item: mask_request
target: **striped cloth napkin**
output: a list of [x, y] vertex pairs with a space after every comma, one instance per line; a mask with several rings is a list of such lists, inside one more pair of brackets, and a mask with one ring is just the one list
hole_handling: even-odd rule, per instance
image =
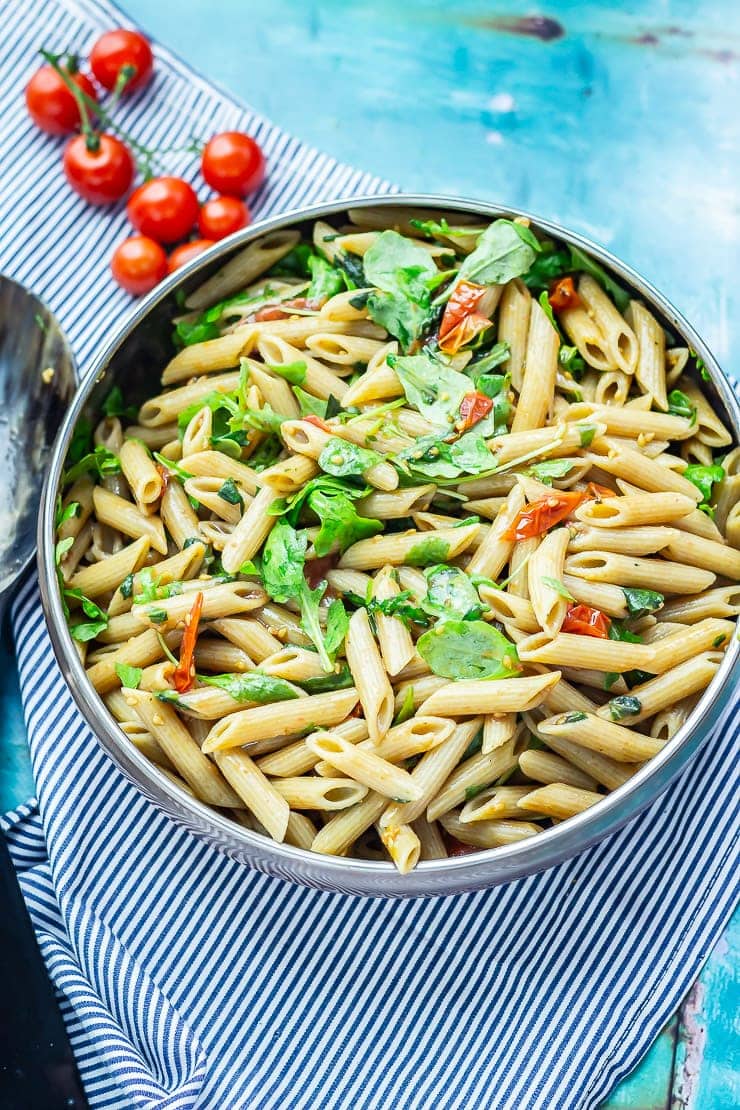
[[[140, 796], [102, 753], [72, 702], [52, 655], [34, 581], [29, 581], [15, 604], [15, 628], [24, 704], [38, 798], [6, 817], [5, 826], [40, 946], [56, 985], [91, 1105], [96, 1108], [383, 1110], [531, 1110], [596, 1107], [635, 1064], [683, 998], [732, 910], [734, 899], [732, 822], [734, 725], [719, 728], [687, 771], [647, 812], [611, 838], [560, 867], [501, 888], [445, 899], [384, 901], [317, 892], [249, 871], [178, 828]], [[124, 234], [125, 216], [94, 211], [68, 191], [61, 177], [58, 144], [33, 132], [18, 93], [36, 63], [37, 46], [86, 48], [100, 30], [125, 22], [112, 5], [81, 0], [13, 0], [4, 8], [0, 113], [3, 127], [0, 267], [40, 293], [60, 317], [84, 369], [92, 353], [130, 305], [106, 275], [111, 248]], [[128, 122], [150, 141], [173, 145], [227, 127], [247, 128], [269, 156], [270, 178], [253, 205], [256, 215], [345, 194], [388, 190], [388, 185], [310, 150], [215, 89], [160, 48], [154, 87], [127, 106]], [[193, 175], [192, 157], [171, 169]]]

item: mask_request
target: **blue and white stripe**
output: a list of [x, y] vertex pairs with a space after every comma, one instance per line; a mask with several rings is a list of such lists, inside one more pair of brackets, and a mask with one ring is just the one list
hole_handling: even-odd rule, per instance
[[[159, 814], [118, 774], [79, 717], [54, 661], [33, 581], [16, 601], [15, 620], [23, 696], [38, 798], [6, 818], [8, 839], [44, 955], [54, 978], [90, 1102], [94, 1108], [204, 1108], [208, 1110], [542, 1110], [596, 1107], [635, 1064], [683, 998], [734, 905], [737, 854], [733, 831], [735, 706], [682, 778], [646, 813], [609, 839], [564, 865], [497, 890], [416, 902], [374, 901], [289, 886], [225, 859]], [[27, 121], [18, 92], [35, 66], [38, 45], [86, 47], [101, 28], [123, 22], [113, 6], [78, 0], [14, 0], [6, 8], [0, 54], [3, 185], [0, 197], [0, 267], [45, 297], [68, 332], [83, 368], [129, 302], [108, 280], [107, 261], [114, 244], [126, 233], [124, 214], [93, 211], [67, 190], [59, 171], [60, 143], [39, 137]], [[389, 186], [303, 146], [220, 93], [160, 48], [156, 88], [127, 107], [128, 121], [146, 141], [174, 144], [218, 127], [247, 127], [268, 152], [271, 176], [253, 205], [255, 216], [342, 194], [388, 190]], [[193, 159], [185, 157], [169, 167], [194, 176]]]

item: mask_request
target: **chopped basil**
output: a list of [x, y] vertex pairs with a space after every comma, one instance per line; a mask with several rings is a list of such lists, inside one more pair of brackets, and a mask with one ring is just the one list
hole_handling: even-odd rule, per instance
[[298, 698], [298, 694], [289, 683], [282, 679], [263, 673], [257, 669], [240, 674], [224, 674], [212, 676], [199, 675], [199, 679], [202, 683], [222, 689], [236, 702], [254, 702], [258, 704], [265, 704]]
[[638, 714], [642, 711], [642, 704], [638, 698], [630, 695], [623, 695], [612, 698], [608, 704], [610, 716], [613, 721], [618, 722], [629, 716], [634, 716]]
[[462, 620], [476, 620], [480, 618], [485, 608], [481, 603], [477, 590], [467, 574], [458, 568], [442, 564], [428, 568], [425, 572], [427, 583], [427, 594], [421, 603], [424, 611], [431, 615], [446, 618], [453, 617]]
[[516, 647], [505, 636], [492, 626], [483, 621], [443, 620], [422, 635], [417, 642], [417, 649], [434, 674], [453, 679], [505, 679], [517, 673], [520, 669]]
[[579, 433], [580, 443], [581, 447], [587, 447], [591, 445], [593, 441], [596, 432], [596, 428], [592, 425], [583, 424], [583, 425], [578, 424], [576, 427]]
[[587, 714], [580, 711], [572, 711], [562, 716], [559, 723], [564, 724], [571, 724], [586, 720]]
[[115, 671], [121, 683], [122, 687], [133, 689], [137, 688], [141, 679], [143, 671], [142, 668], [122, 663], [115, 663]]
[[697, 419], [697, 411], [696, 407], [688, 396], [680, 390], [677, 389], [672, 391], [668, 396], [668, 413], [689, 419], [691, 425], [695, 424]]
[[637, 617], [659, 610], [664, 604], [664, 596], [656, 591], [632, 588], [622, 588], [630, 616]]
[[239, 490], [233, 478], [228, 478], [219, 489], [218, 496], [228, 503], [235, 505], [243, 505], [243, 500]]
[[381, 456], [376, 452], [359, 446], [349, 441], [336, 437], [331, 437], [327, 442], [320, 455], [318, 461], [319, 465], [323, 471], [336, 477], [361, 475], [381, 461]]
[[420, 540], [411, 547], [404, 560], [405, 565], [420, 567], [424, 567], [448, 561], [449, 545], [446, 541], [432, 535], [428, 538]]
[[544, 584], [552, 589], [562, 597], [569, 601], [573, 602], [576, 600], [560, 580], [546, 576], [542, 576], [541, 580]]
[[464, 793], [465, 800], [468, 801], [474, 798], [483, 792], [486, 788], [486, 784], [467, 786]]

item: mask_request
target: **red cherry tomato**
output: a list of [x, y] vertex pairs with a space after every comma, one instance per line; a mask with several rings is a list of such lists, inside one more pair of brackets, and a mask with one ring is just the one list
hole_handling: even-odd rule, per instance
[[203, 152], [201, 165], [204, 179], [215, 191], [231, 196], [243, 196], [255, 191], [263, 182], [265, 174], [265, 158], [259, 146], [250, 136], [240, 132], [231, 131], [216, 135], [207, 143]]
[[561, 628], [561, 632], [591, 636], [591, 637], [608, 639], [611, 620], [601, 611], [583, 604], [570, 604]]
[[153, 67], [153, 57], [150, 45], [146, 38], [138, 32], [122, 29], [105, 32], [94, 44], [90, 54], [90, 65], [97, 80], [105, 89], [113, 90], [116, 86], [121, 70], [129, 66], [134, 72], [125, 83], [124, 92], [130, 92], [143, 86], [150, 78]]
[[214, 240], [220, 240], [247, 225], [250, 220], [250, 213], [244, 202], [235, 197], [229, 196], [219, 196], [208, 201], [201, 207], [198, 223], [198, 228], [201, 236]]
[[447, 835], [445, 839], [448, 855], [450, 857], [456, 857], [463, 856], [474, 853], [478, 850], [473, 846], [461, 842], [451, 835]]
[[[44, 65], [32, 76], [25, 89], [26, 106], [31, 117], [38, 127], [49, 134], [61, 135], [73, 132], [80, 126], [81, 122], [78, 106], [73, 95], [57, 72], [49, 65]], [[72, 81], [91, 99], [96, 100], [95, 88], [89, 78], [83, 73], [68, 73]]]
[[457, 282], [448, 300], [439, 329], [439, 347], [444, 353], [453, 354], [466, 344], [472, 341], [478, 334], [491, 326], [491, 322], [488, 316], [477, 310], [489, 291], [486, 286], [463, 280]]
[[561, 311], [572, 308], [578, 307], [581, 303], [580, 298], [575, 288], [573, 278], [569, 276], [566, 276], [553, 282], [550, 288], [548, 299], [550, 305], [554, 311]]
[[111, 260], [111, 270], [115, 281], [128, 292], [137, 295], [145, 294], [153, 289], [167, 274], [167, 257], [162, 247], [152, 239], [144, 236], [137, 235], [124, 240], [115, 250]]
[[151, 237], [162, 243], [176, 242], [188, 235], [198, 218], [198, 199], [192, 187], [181, 178], [166, 176], [150, 180], [138, 187], [131, 196], [127, 205], [127, 215], [134, 227], [143, 234]]
[[461, 432], [467, 431], [489, 414], [493, 407], [493, 400], [486, 395], [478, 391], [473, 391], [464, 395], [460, 404], [459, 415], [459, 420], [456, 426]]
[[115, 202], [125, 195], [133, 180], [135, 172], [134, 160], [127, 146], [114, 136], [104, 133], [97, 136], [97, 149], [89, 149], [88, 141], [83, 134], [70, 139], [64, 150], [63, 164], [66, 177], [73, 189], [93, 205], [101, 205]]
[[204, 238], [190, 241], [183, 244], [176, 248], [170, 253], [168, 261], [168, 272], [171, 273], [202, 253], [214, 244], [214, 240]]

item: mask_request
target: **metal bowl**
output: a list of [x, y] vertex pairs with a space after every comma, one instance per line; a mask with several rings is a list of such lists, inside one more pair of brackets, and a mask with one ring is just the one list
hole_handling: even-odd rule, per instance
[[399, 195], [341, 201], [288, 213], [257, 224], [224, 240], [169, 278], [136, 307], [97, 359], [75, 398], [57, 440], [39, 513], [38, 556], [42, 601], [57, 659], [78, 707], [104, 750], [132, 783], [160, 810], [234, 859], [268, 873], [309, 886], [355, 894], [405, 897], [437, 895], [488, 887], [543, 870], [577, 854], [615, 830], [654, 801], [697, 752], [728, 702], [738, 675], [739, 645], [735, 637], [718, 672], [685, 724], [660, 753], [630, 779], [596, 805], [529, 840], [456, 858], [421, 862], [411, 874], [399, 875], [390, 863], [323, 856], [275, 842], [238, 825], [178, 788], [125, 737], [86, 677], [63, 617], [54, 564], [54, 508], [70, 439], [80, 416], [94, 417], [111, 386], [121, 384], [127, 397], [139, 402], [159, 390], [159, 371], [171, 356], [171, 318], [177, 313], [176, 294], [193, 289], [251, 240], [277, 228], [308, 226], [317, 218], [346, 219], [347, 209], [365, 208], [386, 214], [391, 224], [403, 209], [447, 215], [451, 219], [528, 216], [537, 231], [583, 248], [640, 295], [662, 321], [704, 360], [712, 381], [702, 383], [738, 440], [740, 436], [740, 408], [735, 394], [703, 341], [667, 300], [635, 272], [587, 239], [532, 215], [479, 202], [424, 195]]

